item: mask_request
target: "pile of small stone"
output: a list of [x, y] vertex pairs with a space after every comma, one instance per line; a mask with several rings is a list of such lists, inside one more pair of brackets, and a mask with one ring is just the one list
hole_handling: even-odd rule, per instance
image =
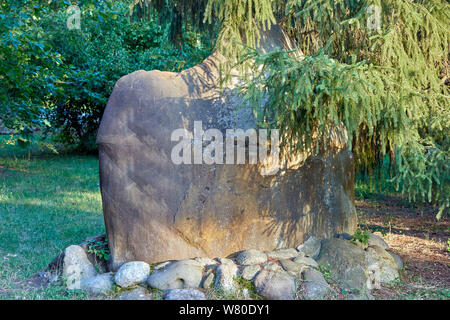
[[254, 284], [257, 294], [265, 298], [286, 300], [295, 299], [324, 299], [336, 294], [336, 287], [368, 293], [381, 284], [396, 279], [403, 266], [400, 258], [387, 250], [390, 248], [382, 238], [372, 233], [366, 245], [360, 243], [356, 245], [346, 237], [341, 235], [331, 239], [320, 239], [312, 237], [296, 248], [279, 249], [265, 252], [252, 249], [239, 252], [229, 258], [217, 258], [213, 259], [201, 257], [183, 260], [162, 262], [154, 266], [142, 261], [132, 261], [124, 264], [115, 272], [98, 272], [81, 246], [75, 245], [66, 248], [63, 261], [62, 276], [70, 290], [84, 289], [91, 295], [107, 295], [118, 289], [122, 292], [118, 298], [122, 300], [135, 300], [152, 299], [151, 289], [157, 289], [165, 300], [206, 300], [205, 292], [212, 289], [233, 294], [240, 290], [237, 279], [241, 278]]

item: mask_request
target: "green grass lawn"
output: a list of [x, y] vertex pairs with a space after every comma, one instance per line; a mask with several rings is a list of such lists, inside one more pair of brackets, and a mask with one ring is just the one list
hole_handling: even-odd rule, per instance
[[29, 158], [25, 154], [17, 158], [11, 154], [21, 154], [8, 145], [0, 150], [0, 298], [7, 299], [25, 299], [73, 298], [73, 294], [66, 293], [62, 288], [50, 287], [44, 290], [26, 291], [20, 289], [19, 283], [45, 268], [50, 261], [69, 245], [81, 243], [86, 237], [97, 235], [104, 232], [104, 225], [98, 176], [98, 159], [93, 156], [64, 156], [42, 155]]

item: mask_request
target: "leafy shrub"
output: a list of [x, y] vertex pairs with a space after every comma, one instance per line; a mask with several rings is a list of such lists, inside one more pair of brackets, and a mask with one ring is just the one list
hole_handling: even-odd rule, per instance
[[351, 240], [354, 244], [358, 244], [356, 243], [359, 242], [366, 246], [367, 245], [368, 245], [369, 236], [369, 232], [367, 231], [361, 231], [359, 228], [352, 236], [352, 240]]
[[101, 260], [106, 261], [108, 261], [110, 254], [110, 253], [108, 245], [108, 241], [106, 238], [104, 241], [98, 240], [90, 240], [87, 245], [88, 251], [88, 252], [93, 254]]
[[[56, 142], [82, 150], [96, 150], [95, 137], [105, 105], [116, 81], [122, 76], [140, 69], [148, 70], [179, 71], [197, 64], [210, 53], [210, 44], [201, 41], [200, 34], [185, 29], [185, 45], [179, 49], [168, 42], [168, 25], [160, 24], [150, 15], [149, 19], [131, 20], [129, 13], [130, 0], [115, 1], [111, 0], [98, 1], [84, 0], [76, 2], [50, 0], [50, 7], [42, 1], [35, 0], [26, 2], [12, 1], [2, 2], [0, 14], [1, 20], [0, 78], [6, 85], [0, 89], [0, 109], [4, 125], [21, 133], [25, 140], [38, 128], [54, 137]], [[66, 25], [68, 17], [67, 9], [70, 4], [78, 4], [81, 11], [80, 30], [76, 29], [69, 30]]]

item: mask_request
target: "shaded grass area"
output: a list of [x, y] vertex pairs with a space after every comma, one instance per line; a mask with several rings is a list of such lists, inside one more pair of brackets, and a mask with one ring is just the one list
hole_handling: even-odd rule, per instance
[[93, 156], [60, 156], [50, 155], [30, 156], [26, 150], [23, 155], [20, 150], [16, 150], [11, 145], [0, 149], [0, 299], [54, 299], [83, 298], [83, 293], [69, 293], [57, 286], [51, 286], [43, 290], [21, 290], [21, 283], [35, 273], [44, 269], [50, 261], [69, 245], [79, 243], [89, 236], [104, 233], [104, 226], [98, 177], [98, 159]]

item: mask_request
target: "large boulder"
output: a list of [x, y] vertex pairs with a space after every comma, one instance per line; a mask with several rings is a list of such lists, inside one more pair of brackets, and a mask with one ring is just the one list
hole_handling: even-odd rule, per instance
[[[219, 65], [223, 58], [216, 52], [199, 65], [179, 73], [140, 70], [123, 77], [117, 82], [106, 106], [97, 137], [99, 148], [101, 190], [106, 228], [111, 252], [111, 267], [114, 271], [123, 263], [135, 260], [151, 263], [192, 258], [200, 256], [212, 258], [251, 248], [263, 251], [293, 247], [312, 236], [324, 238], [343, 232], [353, 233], [357, 222], [353, 199], [353, 158], [341, 136], [337, 135], [329, 144], [327, 151], [315, 156], [304, 154], [280, 160], [279, 170], [270, 175], [263, 171], [268, 166], [259, 162], [234, 165], [224, 164], [175, 164], [171, 159], [173, 148], [181, 142], [170, 140], [175, 129], [183, 129], [192, 134], [195, 121], [202, 122], [202, 129], [214, 128], [223, 133], [228, 129], [247, 129], [255, 127], [255, 119], [250, 109], [238, 109], [239, 99], [228, 89], [221, 96], [219, 88]], [[291, 49], [292, 45], [280, 27], [274, 25], [262, 35], [261, 50], [267, 52], [276, 47]], [[195, 151], [199, 144], [197, 138], [192, 147]]]

